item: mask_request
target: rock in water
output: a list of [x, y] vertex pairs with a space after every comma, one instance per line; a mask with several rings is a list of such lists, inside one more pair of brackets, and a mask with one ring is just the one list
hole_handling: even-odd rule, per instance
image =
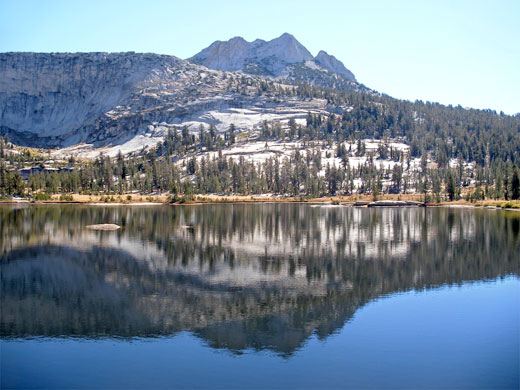
[[116, 230], [120, 229], [120, 226], [116, 224], [93, 224], [95, 225], [90, 225], [86, 226], [86, 228], [94, 230], [98, 230], [109, 231]]

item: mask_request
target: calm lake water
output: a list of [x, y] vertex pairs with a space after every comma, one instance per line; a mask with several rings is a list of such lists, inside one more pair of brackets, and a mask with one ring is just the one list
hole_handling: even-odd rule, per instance
[[[162, 206], [0, 206], [0, 308], [1, 388], [320, 388], [519, 388], [520, 261], [520, 213], [512, 211], [444, 208], [386, 208], [374, 209], [293, 204]], [[111, 222], [123, 226], [119, 231], [91, 231], [85, 225]]]

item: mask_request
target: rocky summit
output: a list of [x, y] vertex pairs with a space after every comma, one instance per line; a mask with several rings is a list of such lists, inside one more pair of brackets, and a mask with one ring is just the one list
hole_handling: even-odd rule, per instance
[[310, 52], [291, 35], [286, 33], [279, 37], [270, 41], [266, 41], [259, 39], [252, 42], [247, 42], [241, 37], [235, 37], [225, 42], [217, 41], [212, 44], [188, 60], [195, 63], [201, 64], [210, 68], [231, 71], [242, 70], [251, 73], [265, 73], [266, 75], [277, 76], [281, 75], [289, 64], [301, 63], [314, 60]]
[[315, 62], [320, 65], [332, 71], [345, 77], [350, 80], [355, 81], [354, 74], [344, 66], [344, 64], [335, 57], [329, 54], [322, 50], [321, 50], [315, 58]]
[[240, 37], [235, 37], [227, 41], [217, 41], [188, 60], [194, 63], [203, 65], [209, 68], [230, 71], [240, 71], [244, 73], [279, 78], [285, 78], [299, 81], [303, 81], [320, 86], [329, 87], [332, 80], [328, 80], [328, 84], [324, 84], [324, 80], [338, 78], [344, 78], [344, 88], [355, 88], [352, 83], [356, 82], [355, 76], [336, 58], [321, 50], [315, 58], [292, 34], [284, 33], [279, 37], [269, 41], [258, 39], [252, 42], [248, 42]]

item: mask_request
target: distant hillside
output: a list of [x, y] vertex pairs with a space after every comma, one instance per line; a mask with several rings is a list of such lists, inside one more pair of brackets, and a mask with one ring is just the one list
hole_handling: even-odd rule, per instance
[[[240, 38], [210, 46], [218, 53], [230, 52], [229, 57], [212, 55], [214, 50], [203, 49], [205, 61], [234, 71], [216, 70], [171, 56], [133, 53], [78, 53], [74, 54], [0, 53], [0, 135], [8, 137], [0, 139], [0, 193], [17, 194], [23, 186], [15, 174], [60, 168], [59, 180], [41, 177], [30, 186], [56, 192], [60, 187], [96, 191], [110, 191], [114, 182], [123, 190], [192, 192], [199, 193], [268, 193], [319, 196], [327, 194], [434, 193], [438, 199], [442, 189], [451, 188], [451, 198], [459, 196], [464, 188], [475, 188], [475, 199], [481, 199], [484, 190], [488, 197], [516, 197], [516, 171], [520, 158], [520, 115], [510, 116], [487, 110], [468, 109], [420, 101], [403, 101], [369, 90], [343, 75], [347, 70], [338, 60], [321, 51], [315, 58], [289, 34], [275, 40], [247, 42]], [[62, 168], [75, 169], [71, 157], [98, 159], [91, 171], [81, 170], [82, 180]], [[251, 58], [254, 47], [258, 64], [262, 62], [273, 76], [247, 74], [243, 68]], [[12, 145], [60, 149], [46, 153], [25, 151]], [[122, 167], [123, 156], [133, 152], [130, 172]], [[113, 166], [106, 158], [118, 156], [118, 167]]]

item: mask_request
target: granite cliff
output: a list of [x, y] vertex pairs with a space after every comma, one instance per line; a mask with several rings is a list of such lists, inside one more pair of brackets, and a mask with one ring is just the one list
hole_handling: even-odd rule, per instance
[[[95, 148], [120, 145], [123, 152], [139, 150], [144, 146], [151, 146], [163, 139], [166, 132], [174, 126], [186, 126], [195, 133], [201, 124], [214, 124], [219, 131], [227, 130], [232, 122], [241, 130], [253, 130], [265, 120], [303, 119], [308, 112], [327, 113], [336, 109], [320, 99], [301, 99], [290, 94], [281, 98], [279, 93], [259, 90], [265, 81], [263, 77], [213, 70], [172, 56], [130, 53], [0, 53], [0, 135], [7, 134], [16, 144], [39, 147], [64, 147], [80, 144]], [[300, 55], [309, 56], [305, 49], [296, 45], [293, 53], [287, 53], [286, 60], [293, 59]], [[269, 81], [278, 91], [296, 88], [279, 82]]]

